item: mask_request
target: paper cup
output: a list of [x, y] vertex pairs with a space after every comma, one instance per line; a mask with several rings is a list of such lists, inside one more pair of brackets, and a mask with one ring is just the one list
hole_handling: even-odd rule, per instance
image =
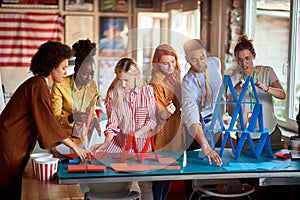
[[57, 171], [58, 163], [59, 159], [57, 158], [47, 158], [43, 157], [45, 158], [37, 158], [36, 161], [36, 165], [37, 179], [40, 180], [45, 181], [52, 180], [54, 175]]
[[96, 106], [95, 111], [97, 115], [98, 119], [100, 119], [102, 115], [102, 108], [100, 106]]
[[294, 150], [300, 151], [300, 137], [296, 136], [292, 136], [290, 137], [291, 149]]
[[46, 157], [47, 158], [52, 158], [53, 156], [52, 154], [48, 153], [32, 153], [30, 156], [32, 168], [33, 170], [33, 174], [35, 178], [36, 176], [36, 161], [34, 161], [38, 158]]

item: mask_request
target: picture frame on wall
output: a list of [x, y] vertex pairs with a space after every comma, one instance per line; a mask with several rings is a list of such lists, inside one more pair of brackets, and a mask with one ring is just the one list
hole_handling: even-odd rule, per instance
[[126, 54], [127, 50], [128, 42], [128, 35], [127, 37], [128, 29], [128, 21], [127, 17], [100, 17], [99, 23], [100, 30], [99, 37], [99, 55], [102, 56], [108, 56], [117, 57]]
[[94, 11], [94, 0], [79, 0], [81, 1], [75, 0], [64, 0], [64, 10], [69, 11]]
[[18, 8], [35, 9], [58, 9], [58, 0], [47, 0], [49, 1], [41, 0], [34, 0], [36, 1], [28, 0], [1, 0], [0, 3], [0, 7], [3, 8]]
[[71, 46], [77, 41], [80, 39], [90, 39], [92, 42], [94, 39], [94, 16], [88, 16], [70, 15], [66, 15], [65, 18], [65, 43]]
[[136, 7], [139, 8], [152, 8], [153, 6], [153, 0], [136, 0]]
[[126, 13], [128, 10], [128, 5], [127, 0], [100, 0], [99, 7], [99, 11], [102, 12], [111, 12]]

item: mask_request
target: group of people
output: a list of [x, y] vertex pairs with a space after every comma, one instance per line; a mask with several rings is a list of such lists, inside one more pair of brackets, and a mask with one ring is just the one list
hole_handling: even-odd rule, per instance
[[[56, 157], [62, 157], [70, 152], [77, 154], [83, 161], [88, 150], [94, 153], [101, 151], [112, 153], [122, 152], [129, 136], [136, 138], [136, 145], [139, 152], [152, 152], [154, 147], [157, 151], [171, 152], [175, 151], [192, 150], [200, 148], [210, 164], [222, 165], [222, 160], [217, 152], [210, 146], [206, 132], [217, 96], [222, 83], [221, 66], [220, 60], [215, 57], [208, 57], [207, 52], [201, 40], [192, 38], [183, 45], [186, 60], [189, 64], [190, 68], [182, 80], [180, 76], [181, 71], [177, 54], [173, 48], [167, 44], [160, 45], [155, 49], [152, 59], [151, 79], [149, 84], [142, 79], [138, 65], [133, 58], [125, 57], [119, 59], [115, 66], [115, 72], [116, 76], [109, 88], [106, 96], [105, 103], [108, 120], [104, 133], [105, 139], [104, 143], [94, 145], [89, 149], [85, 148], [88, 136], [73, 137], [74, 127], [83, 127], [90, 121], [88, 128], [94, 128], [101, 134], [99, 122], [93, 109], [99, 96], [96, 84], [93, 78], [95, 71], [95, 64], [94, 57], [97, 45], [88, 40], [78, 40], [72, 47], [57, 42], [49, 41], [41, 45], [37, 52], [33, 57], [30, 69], [35, 76], [24, 82], [16, 91], [0, 116], [0, 146], [2, 150], [0, 168], [0, 195], [14, 199], [20, 199], [22, 174], [37, 140], [42, 148], [50, 149]], [[285, 93], [276, 75], [271, 67], [254, 64], [256, 54], [252, 42], [247, 36], [243, 35], [239, 39], [234, 50], [234, 54], [240, 71], [232, 76], [233, 83], [237, 94], [241, 91], [242, 81], [251, 76], [256, 84], [259, 98], [263, 105], [264, 113], [265, 127], [270, 130], [272, 148], [281, 149], [281, 133], [274, 114], [272, 97], [284, 99]], [[141, 190], [142, 199], [166, 200], [171, 181], [144, 181], [138, 183]], [[66, 77], [67, 61], [74, 56], [76, 57], [75, 62], [74, 74]], [[192, 181], [185, 181], [186, 194], [188, 199], [192, 191]], [[248, 105], [243, 105], [244, 116], [252, 110]], [[250, 87], [244, 98], [251, 101], [252, 92]], [[154, 146], [145, 145], [153, 134]], [[228, 92], [228, 101], [233, 97]], [[232, 110], [229, 105], [228, 111], [230, 115]]]

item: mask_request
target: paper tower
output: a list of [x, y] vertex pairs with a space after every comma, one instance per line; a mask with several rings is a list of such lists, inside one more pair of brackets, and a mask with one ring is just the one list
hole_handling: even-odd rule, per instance
[[[259, 101], [258, 97], [253, 80], [250, 76], [248, 76], [243, 86], [241, 93], [238, 98], [235, 91], [230, 77], [226, 74], [223, 79], [223, 83], [220, 89], [216, 104], [214, 110], [210, 126], [207, 130], [210, 136], [211, 145], [214, 149], [214, 143], [212, 135], [213, 132], [224, 132], [224, 136], [219, 154], [221, 158], [228, 139], [235, 158], [237, 160], [241, 152], [245, 143], [246, 139], [248, 139], [248, 143], [255, 158], [259, 158], [260, 154], [265, 146], [267, 152], [270, 157], [274, 158], [270, 143], [269, 130], [264, 128], [263, 117], [263, 110], [262, 105]], [[221, 104], [235, 104], [235, 108], [228, 128], [225, 128], [222, 116]], [[243, 115], [242, 104], [253, 104], [253, 108], [251, 116], [247, 127], [245, 127], [245, 121]], [[252, 89], [254, 96], [254, 102], [247, 102], [243, 101], [245, 94], [247, 91], [248, 87], [252, 87]], [[235, 150], [230, 132], [240, 132], [241, 134], [239, 141]], [[222, 101], [222, 96], [224, 93], [227, 86], [231, 93], [234, 101]], [[260, 134], [260, 138], [258, 143], [256, 147], [254, 145], [250, 133]], [[214, 129], [215, 124], [219, 120], [221, 129]], [[239, 129], [234, 128], [235, 123], [238, 119], [240, 125]], [[256, 124], [259, 124], [257, 129]]]

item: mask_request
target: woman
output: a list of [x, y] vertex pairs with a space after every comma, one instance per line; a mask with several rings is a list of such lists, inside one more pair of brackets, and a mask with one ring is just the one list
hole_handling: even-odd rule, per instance
[[[232, 81], [236, 92], [239, 97], [243, 84], [248, 76], [251, 76], [256, 85], [258, 89], [257, 92], [259, 101], [262, 103], [263, 109], [263, 113], [264, 127], [269, 129], [270, 136], [272, 149], [281, 149], [281, 132], [278, 126], [277, 118], [274, 113], [273, 97], [277, 98], [282, 100], [285, 99], [286, 95], [275, 73], [271, 67], [267, 66], [258, 65], [254, 65], [254, 61], [256, 57], [256, 53], [253, 45], [251, 40], [245, 35], [239, 37], [236, 45], [234, 51], [234, 56], [240, 71], [232, 76]], [[246, 120], [251, 116], [253, 108], [253, 104], [243, 104], [243, 116]], [[255, 101], [253, 92], [250, 86], [245, 95], [244, 101], [251, 102]], [[250, 134], [255, 144], [257, 142], [260, 136], [259, 134]], [[233, 113], [233, 104], [228, 104], [228, 109], [229, 113]], [[229, 100], [233, 98], [230, 93], [229, 95]], [[248, 148], [246, 143], [244, 147]]]
[[62, 82], [66, 73], [68, 59], [73, 56], [73, 52], [70, 47], [59, 42], [49, 41], [40, 46], [38, 50], [32, 59], [30, 69], [35, 76], [30, 78], [20, 85], [17, 89], [4, 109], [0, 116], [0, 147], [1, 151], [0, 158], [0, 197], [6, 199], [21, 199], [22, 174], [28, 162], [30, 154], [34, 149], [37, 139], [41, 148], [48, 149], [62, 143], [70, 147], [83, 161], [86, 155], [85, 150], [80, 148], [68, 138], [55, 117], [51, 108], [51, 101], [50, 86], [55, 82]]
[[[92, 43], [89, 39], [84, 40], [80, 40], [71, 46], [75, 52], [75, 61], [74, 74], [68, 76], [60, 83], [54, 83], [52, 90], [52, 109], [59, 122], [71, 140], [82, 147], [88, 148], [88, 138], [84, 135], [80, 135], [74, 136], [74, 129], [86, 126], [90, 112], [92, 112], [92, 118], [91, 129], [96, 128], [100, 133], [100, 126], [95, 111], [90, 109], [96, 105], [98, 94], [97, 84], [93, 79], [95, 71], [95, 63], [94, 56], [96, 52], [96, 43]], [[52, 150], [56, 157], [65, 157], [61, 154], [67, 154], [72, 153], [69, 149], [62, 145]]]
[[[107, 98], [106, 108], [108, 116], [108, 123], [104, 132], [106, 136], [104, 143], [92, 146], [91, 150], [92, 154], [101, 151], [112, 153], [121, 153], [124, 149], [126, 139], [130, 132], [136, 137], [136, 142], [138, 151], [141, 152], [145, 144], [150, 131], [154, 129], [157, 124], [155, 114], [156, 111], [155, 106], [155, 99], [153, 89], [151, 86], [146, 84], [141, 78], [139, 69], [134, 59], [130, 58], [121, 58], [117, 63], [115, 67], [115, 71], [117, 75], [117, 80], [108, 91]], [[150, 182], [138, 182], [141, 190], [142, 199], [152, 199], [152, 191]], [[151, 144], [146, 152], [151, 152], [152, 150]], [[130, 152], [134, 151], [131, 147]]]
[[[181, 92], [180, 70], [180, 66], [178, 62], [178, 57], [174, 49], [170, 46], [166, 44], [162, 44], [157, 47], [152, 58], [152, 63], [151, 84], [153, 88], [156, 100], [157, 118], [157, 122], [158, 124], [154, 132], [154, 141], [156, 150], [161, 151], [174, 152], [183, 150], [184, 143], [183, 140], [183, 134], [181, 126], [180, 106]], [[153, 194], [155, 200], [166, 200], [170, 184], [170, 181], [154, 181], [152, 186]]]

